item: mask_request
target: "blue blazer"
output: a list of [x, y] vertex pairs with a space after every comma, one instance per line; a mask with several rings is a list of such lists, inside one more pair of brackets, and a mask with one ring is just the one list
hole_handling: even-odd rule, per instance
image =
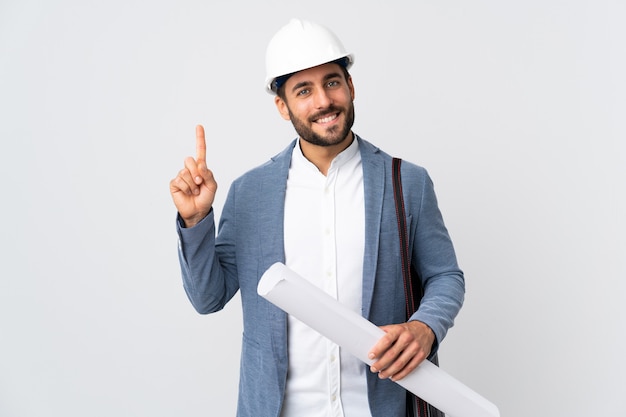
[[[295, 139], [287, 148], [266, 163], [248, 172], [233, 182], [225, 202], [216, 237], [213, 211], [193, 228], [184, 228], [178, 221], [179, 255], [185, 291], [195, 309], [202, 315], [220, 310], [240, 290], [243, 313], [243, 332], [238, 406], [238, 417], [279, 417], [281, 409], [288, 369], [287, 330], [287, 314], [256, 294], [257, 284], [266, 269], [276, 262], [285, 262], [283, 220], [286, 183]], [[457, 263], [453, 247], [438, 207], [432, 183], [425, 169], [404, 161], [402, 165], [402, 178], [412, 261], [419, 272], [425, 288], [425, 294], [419, 309], [411, 318], [427, 323], [436, 335], [435, 352], [462, 305], [464, 296], [464, 276]], [[406, 322], [403, 282], [399, 254], [399, 243], [391, 175], [391, 156], [357, 136], [363, 165], [365, 209], [365, 245], [362, 293], [362, 315], [376, 325]], [[405, 417], [405, 393], [403, 388], [389, 380], [381, 380], [367, 369], [369, 404], [373, 417]]]

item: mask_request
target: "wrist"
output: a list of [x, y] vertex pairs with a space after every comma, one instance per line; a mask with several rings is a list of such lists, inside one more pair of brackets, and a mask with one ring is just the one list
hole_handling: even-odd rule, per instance
[[180, 218], [182, 222], [181, 226], [185, 228], [191, 228], [198, 224], [199, 223], [209, 214], [211, 210], [207, 211], [209, 212], [203, 213], [199, 213], [192, 216], [186, 217], [182, 217], [184, 216], [180, 215]]

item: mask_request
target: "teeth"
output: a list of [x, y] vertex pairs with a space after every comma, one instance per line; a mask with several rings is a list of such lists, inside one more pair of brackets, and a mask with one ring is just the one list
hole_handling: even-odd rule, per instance
[[327, 123], [335, 119], [337, 116], [338, 115], [334, 114], [332, 115], [331, 115], [321, 119], [318, 119], [318, 123]]

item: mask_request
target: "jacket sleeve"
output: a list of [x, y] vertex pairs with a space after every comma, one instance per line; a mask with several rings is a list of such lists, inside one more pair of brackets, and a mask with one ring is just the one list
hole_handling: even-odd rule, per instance
[[424, 322], [432, 329], [437, 338], [432, 350], [432, 355], [436, 352], [440, 343], [444, 338], [449, 328], [451, 328], [464, 300], [465, 287], [464, 276], [458, 265], [453, 245], [438, 206], [433, 184], [425, 169], [420, 177], [421, 199], [410, 207], [412, 242], [412, 261], [419, 273], [424, 287], [424, 294], [418, 310], [410, 319]]
[[[176, 224], [179, 239], [178, 252], [184, 288], [189, 299], [198, 313], [205, 314], [220, 311], [239, 289], [236, 267], [234, 260], [234, 244], [216, 244], [216, 234], [214, 212], [213, 209], [201, 222], [190, 228], [185, 228], [179, 215]], [[234, 193], [232, 187], [223, 211], [219, 242], [231, 242], [235, 240], [228, 237], [231, 233], [231, 223], [223, 220], [228, 217], [229, 201]]]

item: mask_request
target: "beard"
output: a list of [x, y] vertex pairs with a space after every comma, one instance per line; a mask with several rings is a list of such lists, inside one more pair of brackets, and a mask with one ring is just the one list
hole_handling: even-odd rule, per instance
[[327, 109], [309, 118], [309, 123], [315, 123], [313, 121], [334, 113], [343, 112], [346, 116], [343, 125], [335, 125], [326, 129], [325, 134], [318, 134], [311, 129], [308, 124], [294, 115], [288, 107], [291, 122], [300, 138], [314, 145], [327, 147], [341, 143], [348, 135], [354, 123], [354, 119], [355, 115], [353, 102], [350, 100], [349, 107], [345, 109], [332, 105]]

